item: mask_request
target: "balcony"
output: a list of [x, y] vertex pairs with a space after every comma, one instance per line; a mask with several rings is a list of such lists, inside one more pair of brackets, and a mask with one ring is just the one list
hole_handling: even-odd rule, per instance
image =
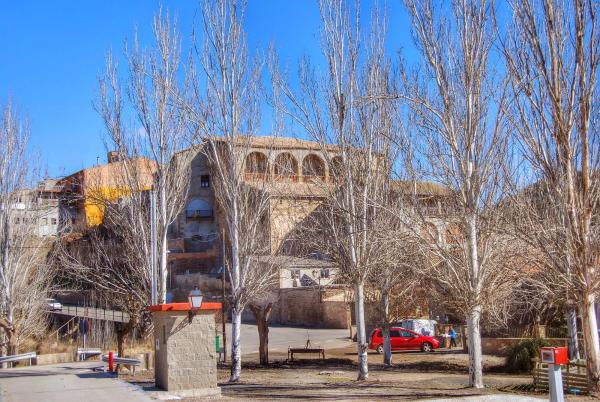
[[246, 172], [245, 171], [244, 176], [245, 181], [264, 181], [269, 179], [269, 174], [264, 172], [262, 173], [250, 172]]

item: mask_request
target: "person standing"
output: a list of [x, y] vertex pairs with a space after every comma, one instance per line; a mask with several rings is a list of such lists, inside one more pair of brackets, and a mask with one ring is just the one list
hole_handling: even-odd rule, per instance
[[450, 327], [448, 331], [448, 335], [450, 338], [450, 348], [451, 350], [453, 346], [456, 347], [457, 347], [456, 338], [457, 338], [457, 334], [453, 327]]

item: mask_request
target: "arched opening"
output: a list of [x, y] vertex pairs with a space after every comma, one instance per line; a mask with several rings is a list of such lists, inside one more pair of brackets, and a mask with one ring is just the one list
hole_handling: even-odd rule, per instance
[[278, 154], [275, 159], [274, 164], [274, 172], [276, 180], [288, 180], [297, 181], [298, 177], [298, 163], [296, 159], [292, 154], [285, 152]]
[[245, 162], [245, 176], [246, 180], [262, 180], [266, 179], [268, 172], [268, 163], [266, 155], [260, 152], [252, 152], [247, 155]]
[[201, 199], [192, 199], [186, 207], [186, 221], [199, 220], [213, 220], [213, 208], [211, 204], [205, 200]]
[[314, 154], [309, 154], [304, 158], [302, 163], [304, 180], [306, 181], [321, 180], [325, 180], [325, 164], [323, 160], [318, 156]]

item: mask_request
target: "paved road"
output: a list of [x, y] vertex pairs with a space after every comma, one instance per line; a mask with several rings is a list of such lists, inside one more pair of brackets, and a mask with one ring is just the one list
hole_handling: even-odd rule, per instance
[[[269, 328], [269, 351], [280, 352], [287, 352], [288, 347], [304, 347], [309, 338], [313, 347], [321, 347], [326, 349], [333, 348], [341, 348], [352, 344], [348, 338], [349, 334], [349, 330], [345, 329], [310, 329], [291, 327], [279, 327], [275, 326]], [[258, 353], [259, 345], [258, 331], [256, 325], [246, 324], [242, 324], [241, 332], [242, 346], [242, 355], [247, 354]], [[227, 349], [228, 357], [230, 354], [231, 330], [230, 324], [227, 324]]]
[[25, 368], [0, 369], [0, 402], [79, 402], [83, 401], [92, 402], [149, 402], [153, 400], [138, 388], [125, 382], [112, 377], [107, 374], [92, 371], [91, 368], [101, 366], [102, 362], [84, 362], [80, 363], [67, 363], [44, 366], [33, 366]]
[[[0, 369], [0, 402], [78, 402], [82, 401], [91, 402], [146, 402], [154, 400], [138, 388], [104, 373], [94, 372], [91, 368], [103, 366], [101, 362], [90, 362], [68, 363], [54, 365], [9, 369]], [[350, 344], [347, 330], [315, 329], [309, 329], [282, 327], [272, 327], [270, 331], [270, 339], [269, 346], [271, 351], [287, 351], [288, 346], [299, 347], [304, 345], [309, 337], [312, 345], [326, 348], [343, 347]], [[255, 325], [243, 324], [242, 329], [242, 349], [244, 354], [258, 353], [258, 333]], [[229, 325], [227, 330], [230, 337], [231, 330]]]

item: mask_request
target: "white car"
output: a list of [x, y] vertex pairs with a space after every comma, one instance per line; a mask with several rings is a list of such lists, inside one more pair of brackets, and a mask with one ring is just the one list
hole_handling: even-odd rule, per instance
[[62, 310], [62, 304], [58, 301], [55, 299], [51, 298], [47, 298], [46, 301], [47, 308], [51, 311]]

